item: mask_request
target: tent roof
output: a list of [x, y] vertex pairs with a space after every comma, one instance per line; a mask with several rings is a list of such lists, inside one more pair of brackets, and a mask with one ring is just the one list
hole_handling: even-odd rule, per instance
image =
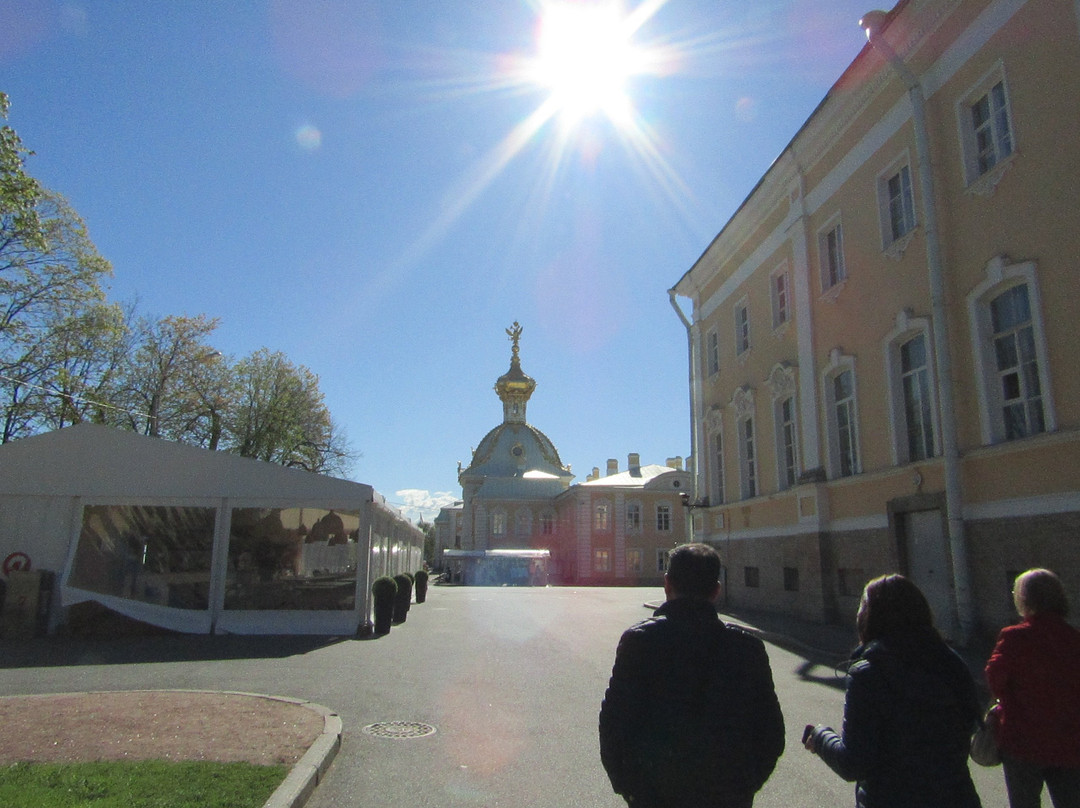
[[213, 451], [94, 424], [82, 424], [0, 445], [0, 495], [60, 495], [94, 497], [158, 498], [230, 497], [260, 499], [276, 498], [363, 501], [373, 500], [373, 489], [368, 485], [292, 469], [219, 451]]

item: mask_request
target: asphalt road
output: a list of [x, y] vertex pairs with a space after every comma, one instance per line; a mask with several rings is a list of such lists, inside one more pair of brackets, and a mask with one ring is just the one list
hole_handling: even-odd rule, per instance
[[[611, 792], [598, 757], [597, 714], [621, 630], [650, 613], [642, 604], [663, 597], [658, 589], [432, 587], [426, 604], [413, 604], [407, 622], [378, 639], [279, 637], [159, 637], [90, 642], [50, 640], [0, 646], [0, 695], [93, 690], [194, 688], [245, 691], [309, 699], [339, 712], [345, 727], [341, 751], [307, 806], [314, 808], [409, 806], [413, 808], [616, 808], [624, 803]], [[755, 803], [756, 808], [853, 805], [853, 790], [799, 745], [803, 724], [841, 722], [844, 684], [834, 673], [835, 653], [819, 654], [796, 643], [769, 644], [770, 657], [787, 727], [787, 751]], [[985, 807], [1007, 805], [1000, 770], [971, 766]], [[406, 729], [435, 728], [432, 734], [404, 739], [364, 731], [364, 727], [401, 721]]]

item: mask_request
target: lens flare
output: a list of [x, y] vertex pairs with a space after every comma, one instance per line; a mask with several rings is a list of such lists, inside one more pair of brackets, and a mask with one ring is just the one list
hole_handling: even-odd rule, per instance
[[320, 130], [311, 124], [306, 124], [299, 127], [295, 132], [295, 138], [298, 145], [302, 150], [310, 152], [318, 150], [322, 144], [322, 134]]

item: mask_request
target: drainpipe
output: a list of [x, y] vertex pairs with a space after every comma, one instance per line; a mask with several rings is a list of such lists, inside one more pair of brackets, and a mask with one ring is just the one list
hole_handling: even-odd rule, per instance
[[925, 95], [921, 82], [881, 35], [888, 13], [881, 11], [870, 11], [859, 21], [871, 46], [881, 54], [905, 84], [912, 106], [920, 193], [925, 233], [931, 302], [935, 366], [944, 467], [948, 541], [952, 563], [953, 583], [960, 644], [965, 647], [972, 638], [975, 621], [963, 518], [963, 499], [960, 460], [954, 400], [951, 352], [947, 329], [943, 264], [938, 232], [936, 199], [933, 180], [925, 108]]
[[[698, 368], [695, 333], [695, 327], [677, 303], [675, 289], [670, 289], [668, 293], [671, 305], [687, 331], [689, 369], [688, 373], [691, 425], [692, 489], [690, 493], [690, 503], [700, 502], [701, 452], [699, 406], [699, 394], [697, 380]], [[694, 541], [693, 509], [688, 509], [690, 541]]]

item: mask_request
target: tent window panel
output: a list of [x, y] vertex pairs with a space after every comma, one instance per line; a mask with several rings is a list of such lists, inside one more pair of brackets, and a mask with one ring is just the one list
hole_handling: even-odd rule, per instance
[[95, 505], [84, 507], [81, 531], [68, 585], [91, 592], [182, 609], [208, 610], [216, 509], [197, 507]]
[[237, 508], [232, 511], [224, 607], [228, 610], [352, 610], [355, 605], [357, 556], [360, 513], [295, 507], [291, 508]]

